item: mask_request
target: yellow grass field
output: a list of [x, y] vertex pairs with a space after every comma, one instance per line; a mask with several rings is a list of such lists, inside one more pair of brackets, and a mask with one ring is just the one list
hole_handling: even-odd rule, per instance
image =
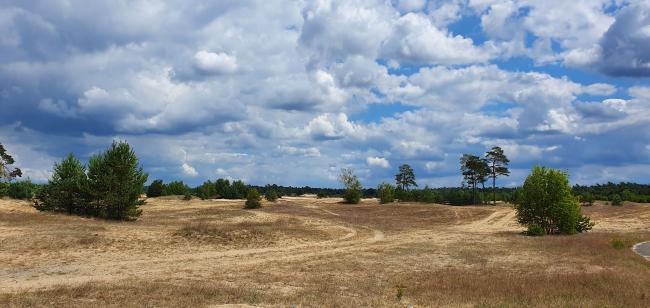
[[[629, 249], [634, 243], [650, 240], [650, 205], [627, 203], [620, 208], [600, 203], [582, 210], [597, 223], [592, 232], [571, 236], [526, 237], [522, 235], [523, 228], [516, 223], [513, 206], [453, 206], [410, 203], [379, 205], [376, 200], [365, 199], [360, 205], [339, 204], [339, 199], [284, 198], [275, 203], [264, 203], [260, 210], [242, 210], [243, 201], [203, 200], [182, 201], [179, 197], [148, 199], [139, 221], [119, 222], [37, 212], [28, 202], [0, 199], [0, 307], [30, 307], [53, 306], [98, 307], [166, 306], [171, 307], [267, 306], [276, 307], [366, 307], [497, 306], [650, 307], [650, 263]], [[619, 250], [613, 247], [612, 240], [621, 240], [627, 247]], [[404, 295], [398, 300], [398, 288]]]

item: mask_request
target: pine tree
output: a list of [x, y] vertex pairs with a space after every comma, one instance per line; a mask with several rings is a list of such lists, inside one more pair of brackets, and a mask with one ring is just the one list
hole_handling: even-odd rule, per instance
[[9, 181], [17, 177], [21, 177], [22, 173], [21, 169], [17, 168], [9, 167], [15, 163], [15, 161], [11, 155], [7, 153], [3, 145], [0, 142], [0, 181], [6, 180]]
[[489, 166], [489, 176], [492, 180], [493, 201], [493, 205], [496, 205], [496, 181], [497, 177], [502, 176], [509, 176], [510, 172], [508, 168], [509, 160], [500, 147], [496, 146], [487, 152], [485, 156]]
[[64, 211], [71, 214], [91, 214], [88, 207], [89, 202], [88, 187], [88, 181], [85, 166], [70, 153], [63, 161], [54, 165], [54, 171], [52, 177], [48, 182], [39, 198], [41, 202], [36, 204], [36, 207], [41, 210]]
[[138, 199], [144, 189], [144, 185], [148, 176], [139, 165], [139, 160], [127, 142], [113, 142], [112, 146], [104, 152], [96, 155], [90, 158], [88, 169], [88, 176], [93, 205], [99, 209], [99, 215], [109, 219], [136, 219], [142, 212], [137, 208], [145, 202]]

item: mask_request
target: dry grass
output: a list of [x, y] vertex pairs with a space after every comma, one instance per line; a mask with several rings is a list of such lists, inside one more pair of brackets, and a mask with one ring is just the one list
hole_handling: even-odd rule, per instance
[[[417, 307], [443, 306], [624, 307], [647, 307], [650, 300], [650, 263], [630, 250], [628, 245], [650, 239], [650, 205], [626, 204], [621, 208], [597, 204], [583, 210], [597, 222], [594, 232], [572, 236], [525, 237], [514, 222], [513, 209], [507, 206], [487, 207], [458, 207], [416, 204], [378, 205], [376, 201], [366, 200], [360, 205], [343, 205], [331, 200], [289, 198], [255, 211], [241, 210], [243, 202], [166, 199], [150, 199], [140, 220], [133, 222], [112, 222], [62, 215], [36, 213], [25, 204], [0, 199], [0, 306], [19, 307], [77, 306], [82, 307], [110, 306], [115, 307], [200, 307], [224, 304], [245, 304], [261, 306], [354, 307], [366, 306]], [[618, 250], [611, 245], [616, 238], [627, 247]], [[404, 287], [402, 301], [397, 300], [397, 286]]]

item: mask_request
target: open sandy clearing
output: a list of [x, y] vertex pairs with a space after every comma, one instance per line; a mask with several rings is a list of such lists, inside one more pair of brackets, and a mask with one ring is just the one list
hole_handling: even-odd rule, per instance
[[[650, 265], [630, 249], [616, 250], [609, 244], [614, 237], [630, 244], [650, 239], [650, 205], [630, 204], [617, 208], [600, 204], [583, 210], [597, 222], [594, 232], [573, 236], [533, 238], [522, 236], [511, 206], [458, 207], [407, 203], [380, 206], [373, 200], [365, 200], [361, 205], [342, 205], [334, 199], [288, 198], [255, 211], [242, 210], [243, 201], [183, 201], [176, 198], [149, 199], [142, 218], [135, 222], [114, 222], [36, 212], [26, 203], [0, 199], [0, 306], [40, 306], [63, 305], [88, 306], [212, 306], [227, 304], [330, 306], [348, 306], [523, 305], [642, 306], [650, 296]], [[405, 296], [399, 303], [396, 298], [397, 285], [405, 287]]]

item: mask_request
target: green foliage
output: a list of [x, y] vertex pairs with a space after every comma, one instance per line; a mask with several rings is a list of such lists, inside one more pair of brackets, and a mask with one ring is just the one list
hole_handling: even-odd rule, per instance
[[164, 195], [184, 195], [189, 192], [190, 188], [182, 181], [173, 181], [166, 185], [165, 186], [164, 191]]
[[271, 202], [273, 202], [277, 201], [278, 197], [278, 194], [276, 190], [272, 188], [268, 188], [265, 193], [265, 199]]
[[248, 191], [244, 208], [247, 209], [256, 209], [261, 207], [261, 197], [259, 193], [256, 188], [252, 188], [248, 190]]
[[26, 200], [31, 199], [34, 195], [36, 189], [36, 185], [29, 180], [25, 181], [13, 182], [8, 183], [7, 190], [7, 196], [14, 199], [21, 199]]
[[623, 201], [620, 195], [616, 194], [614, 194], [611, 198], [612, 205], [615, 206], [622, 206], [622, 203]]
[[7, 196], [8, 193], [9, 183], [0, 181], [0, 197]]
[[138, 217], [142, 211], [137, 208], [145, 202], [139, 200], [139, 196], [143, 191], [144, 185], [148, 176], [139, 165], [137, 157], [129, 145], [125, 142], [113, 142], [110, 148], [104, 152], [93, 156], [90, 159], [88, 169], [88, 178], [92, 201], [92, 205], [98, 209], [98, 215], [105, 218], [112, 219], [134, 219]]
[[362, 187], [360, 182], [357, 177], [354, 173], [352, 169], [345, 169], [341, 169], [341, 173], [339, 177], [340, 182], [344, 185], [345, 191], [343, 197], [346, 203], [353, 204], [357, 204], [360, 202], [362, 195]]
[[327, 197], [326, 193], [322, 191], [320, 191], [317, 193], [317, 197], [318, 199], [325, 198]]
[[578, 202], [572, 195], [568, 180], [567, 174], [559, 170], [542, 167], [535, 167], [532, 172], [526, 179], [521, 191], [519, 200], [516, 206], [518, 222], [524, 225], [536, 224], [542, 228], [546, 234], [552, 234], [556, 233], [567, 234], [572, 234], [578, 232], [584, 232], [590, 230], [593, 225], [588, 218], [582, 216]]
[[165, 190], [165, 186], [163, 182], [164, 181], [157, 179], [159, 180], [154, 180], [148, 188], [146, 193], [148, 198], [149, 197], [159, 197], [164, 195]]
[[528, 226], [526, 234], [530, 236], [541, 236], [546, 235], [546, 233], [544, 229], [538, 225], [536, 224], [530, 224]]
[[238, 180], [232, 182], [232, 185], [228, 179], [219, 179], [214, 183], [215, 188], [214, 192], [216, 197], [226, 199], [242, 199], [246, 198], [248, 190], [248, 186], [242, 181]]
[[190, 191], [188, 189], [184, 195], [183, 200], [188, 201], [190, 201], [192, 199], [192, 195]]
[[379, 200], [381, 204], [390, 203], [394, 202], [395, 198], [395, 187], [390, 184], [381, 182], [378, 187], [377, 189], [377, 193]]
[[88, 215], [90, 199], [88, 181], [85, 166], [70, 153], [64, 160], [54, 165], [54, 171], [52, 177], [41, 193], [38, 197], [39, 200], [35, 202], [35, 207], [40, 210], [59, 211], [70, 213]]
[[0, 142], [0, 182], [5, 181], [10, 181], [17, 177], [22, 177], [22, 170], [18, 168], [10, 167], [16, 162], [10, 154], [6, 152], [6, 150]]
[[414, 172], [410, 165], [404, 164], [399, 167], [399, 172], [395, 176], [396, 186], [404, 190], [408, 190], [410, 186], [418, 186], [415, 181], [415, 177]]
[[468, 154], [464, 154], [460, 159], [460, 166], [461, 172], [466, 183], [472, 188], [473, 204], [478, 203], [477, 189], [477, 185], [480, 184], [484, 185], [490, 172], [490, 170], [486, 159], [483, 159], [477, 156]]
[[396, 288], [396, 297], [398, 301], [401, 301], [405, 293], [406, 289], [404, 286], [399, 286], [399, 284]]
[[216, 187], [215, 184], [208, 180], [196, 189], [197, 193], [197, 194], [200, 198], [204, 200], [207, 199], [212, 199], [217, 197]]

